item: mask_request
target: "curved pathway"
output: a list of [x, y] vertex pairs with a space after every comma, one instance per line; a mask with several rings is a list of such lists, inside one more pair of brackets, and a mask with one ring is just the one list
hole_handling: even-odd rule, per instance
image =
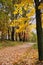
[[0, 49], [0, 65], [13, 65], [14, 62], [19, 62], [17, 61], [21, 59], [19, 58], [22, 58], [24, 54], [25, 57], [25, 54], [30, 47], [33, 47], [31, 46], [35, 43], [27, 43], [25, 44], [16, 46], [3, 48], [4, 49]]

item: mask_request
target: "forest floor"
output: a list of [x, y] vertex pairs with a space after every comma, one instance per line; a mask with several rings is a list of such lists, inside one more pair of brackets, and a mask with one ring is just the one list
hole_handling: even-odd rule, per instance
[[26, 43], [26, 44], [14, 46], [12, 47], [5, 47], [1, 49], [0, 50], [0, 65], [35, 65], [35, 64], [38, 59], [38, 53], [36, 48], [35, 50], [32, 46], [35, 44], [33, 43]]

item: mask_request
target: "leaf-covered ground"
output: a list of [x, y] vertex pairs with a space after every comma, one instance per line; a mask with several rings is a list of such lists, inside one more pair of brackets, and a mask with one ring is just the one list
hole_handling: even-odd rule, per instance
[[37, 50], [32, 48], [33, 43], [29, 43], [31, 44], [25, 44], [11, 47], [7, 47], [2, 49], [0, 49], [0, 65], [31, 65], [36, 64], [34, 63], [38, 60], [37, 57], [38, 59], [38, 54]]

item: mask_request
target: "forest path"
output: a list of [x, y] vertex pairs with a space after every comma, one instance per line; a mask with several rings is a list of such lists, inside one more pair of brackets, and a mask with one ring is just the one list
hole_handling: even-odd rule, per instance
[[0, 49], [0, 65], [13, 65], [13, 63], [17, 62], [21, 59], [26, 55], [28, 49], [28, 53], [30, 49], [31, 52], [30, 48], [35, 44], [33, 43], [27, 43], [25, 44], [16, 46], [10, 47], [6, 47], [2, 49]]

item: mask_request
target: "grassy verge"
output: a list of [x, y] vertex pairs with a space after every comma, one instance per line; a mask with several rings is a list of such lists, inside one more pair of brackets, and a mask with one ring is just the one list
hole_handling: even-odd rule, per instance
[[21, 45], [25, 43], [26, 42], [22, 42], [16, 41], [18, 42], [14, 41], [4, 40], [6, 41], [0, 41], [0, 48], [12, 46]]
[[[15, 41], [3, 40], [5, 41], [0, 41], [0, 49], [4, 47], [6, 47], [13, 46], [20, 45], [28, 43], [29, 42], [25, 42]], [[37, 44], [34, 44], [33, 47], [35, 49], [37, 49]]]
[[34, 44], [33, 47], [34, 49], [38, 49], [38, 45], [36, 44]]

